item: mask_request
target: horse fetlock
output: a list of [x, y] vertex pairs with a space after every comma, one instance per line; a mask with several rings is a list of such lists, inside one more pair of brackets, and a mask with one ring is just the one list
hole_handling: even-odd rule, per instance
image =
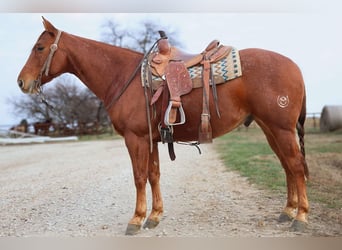
[[291, 221], [296, 218], [296, 213], [297, 209], [292, 207], [285, 207], [283, 211], [280, 215], [278, 219], [278, 222], [286, 222]]
[[296, 217], [297, 222], [298, 221], [302, 221], [304, 223], [308, 223], [308, 214], [303, 212], [302, 213], [298, 213]]

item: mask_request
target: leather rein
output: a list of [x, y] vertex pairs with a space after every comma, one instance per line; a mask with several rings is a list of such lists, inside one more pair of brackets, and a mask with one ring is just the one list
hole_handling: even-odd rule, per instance
[[114, 104], [122, 95], [130, 84], [136, 75], [143, 63], [148, 57], [149, 55], [154, 49], [156, 45], [161, 39], [165, 39], [165, 37], [162, 37], [158, 39], [144, 55], [143, 57], [133, 72], [128, 80], [126, 81], [121, 90], [116, 96], [115, 95], [107, 106], [106, 104], [106, 109], [109, 110]]
[[[107, 106], [106, 104], [106, 109], [109, 110], [114, 104], [123, 94], [130, 84], [134, 78], [144, 62], [155, 48], [157, 44], [160, 40], [168, 38], [165, 36], [161, 36], [160, 38], [156, 40], [149, 50], [145, 53], [142, 59], [137, 66], [133, 72], [128, 80], [126, 81], [121, 90], [116, 96], [115, 95]], [[144, 86], [144, 95], [146, 103], [146, 108], [148, 125], [149, 135], [150, 149], [150, 153], [154, 152], [153, 151], [153, 146], [152, 129], [151, 118], [150, 103], [149, 101], [147, 87], [145, 83]]]
[[[32, 92], [35, 87], [39, 93], [37, 93], [41, 100], [50, 110], [54, 111], [54, 107], [48, 103], [43, 93], [41, 80], [43, 75], [48, 76], [53, 56], [58, 48], [58, 43], [61, 37], [62, 31], [58, 30], [58, 33], [54, 42], [50, 47], [50, 52], [41, 69], [39, 74], [37, 78], [31, 86], [29, 91]], [[162, 36], [156, 40], [149, 50], [145, 53], [142, 59], [137, 66], [133, 72], [130, 77], [125, 83], [119, 93], [115, 96], [113, 98], [108, 105], [105, 106], [108, 111], [120, 97], [121, 97], [132, 81], [141, 67], [144, 61], [147, 59], [149, 54], [153, 51], [157, 43], [162, 39], [166, 39], [166, 36]], [[146, 103], [146, 108], [147, 112], [149, 133], [150, 145], [150, 152], [152, 153], [153, 149], [152, 134], [151, 117], [148, 96], [147, 91], [147, 87], [148, 86], [144, 85], [144, 91]]]
[[[62, 32], [61, 30], [58, 30], [58, 33], [54, 42], [50, 47], [50, 52], [41, 69], [39, 74], [37, 78], [34, 82], [35, 83], [30, 86], [29, 92], [32, 93], [34, 89], [38, 89], [37, 90], [42, 102], [46, 104], [49, 108], [53, 108], [52, 107], [51, 105], [47, 103], [46, 99], [43, 94], [41, 81], [43, 74], [48, 77], [53, 56], [58, 48], [58, 43], [60, 39]], [[116, 96], [115, 95], [107, 106], [106, 104], [106, 109], [109, 110], [114, 104], [122, 95], [125, 91], [136, 75], [144, 61], [152, 51], [155, 47], [159, 40], [164, 39], [166, 38], [162, 37], [158, 39], [144, 55], [142, 59], [133, 72], [128, 80], [126, 81], [121, 90]]]

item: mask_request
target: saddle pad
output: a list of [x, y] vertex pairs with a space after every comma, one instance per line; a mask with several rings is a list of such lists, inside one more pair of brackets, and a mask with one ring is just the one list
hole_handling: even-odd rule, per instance
[[[211, 68], [215, 84], [221, 84], [234, 79], [238, 77], [242, 76], [242, 72], [239, 54], [239, 51], [233, 47], [230, 53], [219, 61], [215, 63], [211, 64]], [[193, 84], [192, 88], [197, 88], [202, 87], [202, 74], [203, 68], [201, 64], [188, 68], [189, 73]], [[144, 62], [141, 68], [141, 73], [142, 85], [150, 87], [149, 74], [147, 61]], [[163, 81], [159, 76], [152, 75], [152, 89], [156, 90]]]

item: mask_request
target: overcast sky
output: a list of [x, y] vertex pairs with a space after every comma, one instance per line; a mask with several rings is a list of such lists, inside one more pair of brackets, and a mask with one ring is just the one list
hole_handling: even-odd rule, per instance
[[[232, 12], [224, 13], [220, 12], [208, 14], [202, 13], [115, 13], [59, 13], [0, 13], [0, 70], [1, 74], [0, 83], [0, 125], [20, 123], [21, 118], [9, 113], [9, 107], [6, 103], [8, 98], [19, 98], [23, 96], [16, 83], [17, 75], [26, 61], [32, 47], [43, 29], [41, 18], [42, 14], [58, 28], [69, 33], [97, 40], [101, 40], [102, 24], [109, 19], [114, 19], [124, 24], [127, 29], [134, 29], [134, 26], [143, 20], [154, 20], [166, 26], [170, 26], [178, 31], [179, 37], [186, 49], [193, 53], [202, 51], [209, 42], [214, 39], [219, 39], [222, 43], [235, 46], [239, 49], [254, 47], [262, 48], [278, 52], [293, 59], [299, 66], [303, 73], [307, 91], [307, 112], [320, 112], [324, 105], [342, 105], [342, 81], [341, 77], [342, 37], [340, 26], [342, 22], [342, 17], [340, 13], [329, 9], [322, 11], [315, 10], [311, 11], [259, 12]], [[342, 11], [341, 1], [336, 0], [335, 7]]]

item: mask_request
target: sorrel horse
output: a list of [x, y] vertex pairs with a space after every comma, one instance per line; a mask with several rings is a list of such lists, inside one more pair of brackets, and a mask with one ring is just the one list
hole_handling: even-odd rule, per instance
[[[161, 100], [156, 101], [156, 115], [151, 121], [153, 150], [151, 150], [147, 113], [144, 92], [142, 87], [140, 74], [133, 73], [143, 57], [141, 53], [76, 36], [58, 30], [48, 21], [43, 18], [45, 30], [39, 37], [26, 63], [18, 77], [18, 85], [23, 92], [32, 94], [40, 92], [40, 85], [48, 82], [66, 72], [74, 74], [100, 98], [106, 106], [111, 103], [107, 111], [117, 132], [123, 136], [131, 159], [136, 189], [136, 206], [134, 214], [128, 224], [126, 234], [134, 234], [139, 231], [146, 217], [147, 210], [146, 199], [146, 184], [148, 179], [152, 190], [152, 210], [143, 227], [152, 228], [158, 225], [163, 213], [163, 204], [159, 181], [160, 176], [158, 144], [161, 140], [158, 125], [161, 119]], [[304, 139], [304, 125], [306, 113], [306, 99], [304, 83], [300, 70], [290, 59], [276, 53], [260, 49], [244, 49], [239, 52], [243, 75], [225, 84], [217, 85], [217, 90], [221, 117], [212, 115], [211, 120], [213, 138], [220, 136], [234, 129], [251, 116], [263, 130], [270, 146], [279, 159], [286, 173], [287, 189], [287, 203], [279, 218], [279, 222], [292, 221], [291, 230], [303, 231], [306, 227], [309, 207], [306, 191], [306, 179], [308, 175], [308, 168], [305, 160]], [[199, 87], [181, 98], [187, 118], [186, 124], [174, 126], [174, 141], [198, 141], [198, 130], [200, 122], [202, 91]], [[210, 113], [215, 114], [215, 104], [210, 100]], [[296, 129], [299, 139], [299, 146], [296, 137]], [[132, 77], [129, 85], [125, 84]]]

